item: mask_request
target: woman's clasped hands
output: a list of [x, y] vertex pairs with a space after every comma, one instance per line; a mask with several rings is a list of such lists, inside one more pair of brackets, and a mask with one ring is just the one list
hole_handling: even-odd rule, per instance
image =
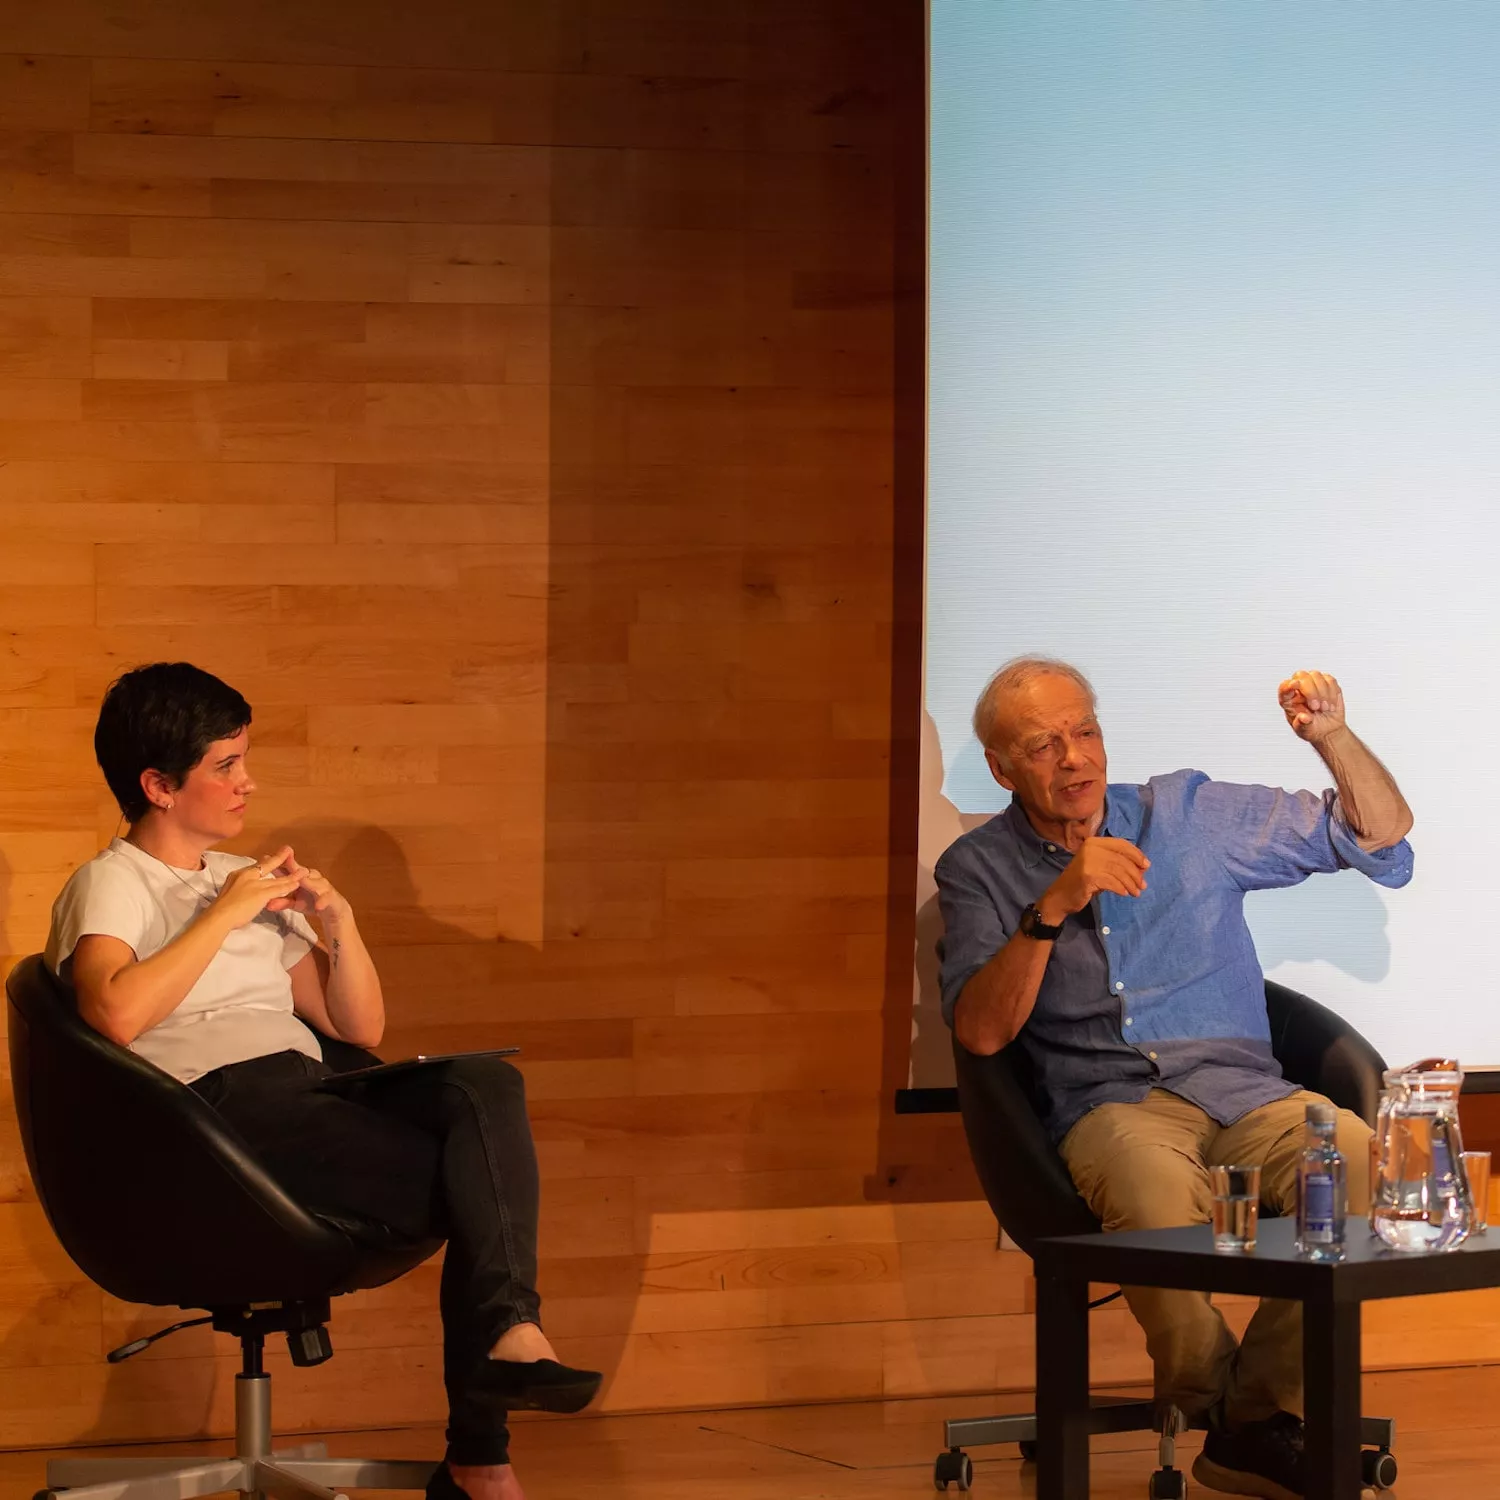
[[306, 916], [335, 917], [343, 914], [349, 905], [322, 873], [299, 863], [291, 846], [286, 844], [280, 850], [232, 872], [213, 905], [237, 927], [252, 921], [263, 911], [294, 910]]

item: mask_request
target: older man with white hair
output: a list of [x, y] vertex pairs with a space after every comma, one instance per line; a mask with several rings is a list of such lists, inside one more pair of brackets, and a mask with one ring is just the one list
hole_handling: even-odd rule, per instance
[[[1032, 1064], [1042, 1117], [1081, 1194], [1107, 1229], [1166, 1227], [1210, 1218], [1210, 1164], [1261, 1163], [1263, 1203], [1293, 1211], [1307, 1095], [1284, 1080], [1272, 1053], [1261, 970], [1242, 910], [1245, 891], [1297, 884], [1311, 874], [1355, 868], [1385, 887], [1401, 887], [1412, 878], [1411, 812], [1389, 772], [1347, 726], [1339, 684], [1322, 672], [1298, 672], [1279, 685], [1279, 702], [1290, 729], [1319, 753], [1335, 785], [1323, 794], [1217, 782], [1192, 769], [1111, 786], [1094, 691], [1078, 668], [1049, 657], [1020, 657], [989, 680], [975, 707], [974, 727], [995, 780], [1013, 794], [1008, 810], [954, 842], [935, 867], [944, 924], [941, 979], [944, 1014], [970, 1052], [988, 1055], [1017, 1042]], [[1209, 1422], [1210, 1432], [1193, 1474], [1210, 1489], [1282, 1500], [1302, 1497], [1300, 1305], [1263, 1300], [1240, 1343], [1202, 1293], [1127, 1287], [1127, 1302], [1146, 1332], [1159, 1398]], [[1350, 1210], [1360, 1212], [1368, 1200], [1368, 1128], [1355, 1115], [1340, 1111], [1337, 1137], [1348, 1162]]]

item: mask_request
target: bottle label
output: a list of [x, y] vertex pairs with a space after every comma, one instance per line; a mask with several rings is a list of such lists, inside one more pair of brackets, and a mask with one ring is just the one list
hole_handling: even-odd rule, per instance
[[1335, 1183], [1332, 1174], [1308, 1174], [1303, 1181], [1303, 1203], [1301, 1239], [1312, 1243], [1330, 1243], [1334, 1240], [1335, 1196]]
[[1453, 1161], [1448, 1142], [1443, 1134], [1434, 1132], [1431, 1143], [1433, 1175], [1435, 1179], [1441, 1182], [1454, 1176]]

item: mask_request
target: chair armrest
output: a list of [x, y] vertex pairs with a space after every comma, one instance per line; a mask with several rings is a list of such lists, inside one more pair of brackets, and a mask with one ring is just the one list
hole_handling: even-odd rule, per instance
[[972, 1053], [955, 1037], [953, 1042], [960, 1108], [971, 1155], [982, 1186], [999, 1223], [1028, 1254], [1041, 1237], [1097, 1232], [1100, 1224], [1076, 1190], [1063, 1161], [1042, 1126], [1032, 1100], [1029, 1071], [1022, 1048], [1015, 1044], [989, 1057]]

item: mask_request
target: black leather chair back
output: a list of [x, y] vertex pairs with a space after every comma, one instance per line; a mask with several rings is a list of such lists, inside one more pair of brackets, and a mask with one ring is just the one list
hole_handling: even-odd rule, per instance
[[1288, 1080], [1330, 1099], [1336, 1106], [1353, 1112], [1374, 1126], [1386, 1063], [1372, 1045], [1344, 1018], [1303, 994], [1268, 980], [1265, 989], [1273, 1052]]
[[371, 1248], [297, 1204], [260, 1165], [228, 1124], [196, 1093], [148, 1062], [98, 1034], [79, 1017], [71, 994], [34, 955], [21, 961], [8, 978], [10, 1060], [19, 1126], [37, 1195], [58, 1239], [80, 1269], [112, 1295], [131, 1302], [196, 1308], [320, 1298], [389, 1281], [434, 1253], [440, 1242]]
[[[989, 1057], [972, 1054], [953, 1038], [959, 1100], [967, 1141], [984, 1192], [1001, 1225], [1026, 1252], [1035, 1255], [1035, 1241], [1051, 1236], [1096, 1232], [1100, 1224], [1074, 1187], [1065, 1165], [1043, 1128], [1034, 1104], [1033, 1080], [1023, 1048], [1014, 1044]], [[1343, 1018], [1296, 991], [1267, 980], [1265, 987], [1273, 1050], [1288, 1081], [1321, 1094], [1373, 1124], [1385, 1064], [1371, 1045]]]

